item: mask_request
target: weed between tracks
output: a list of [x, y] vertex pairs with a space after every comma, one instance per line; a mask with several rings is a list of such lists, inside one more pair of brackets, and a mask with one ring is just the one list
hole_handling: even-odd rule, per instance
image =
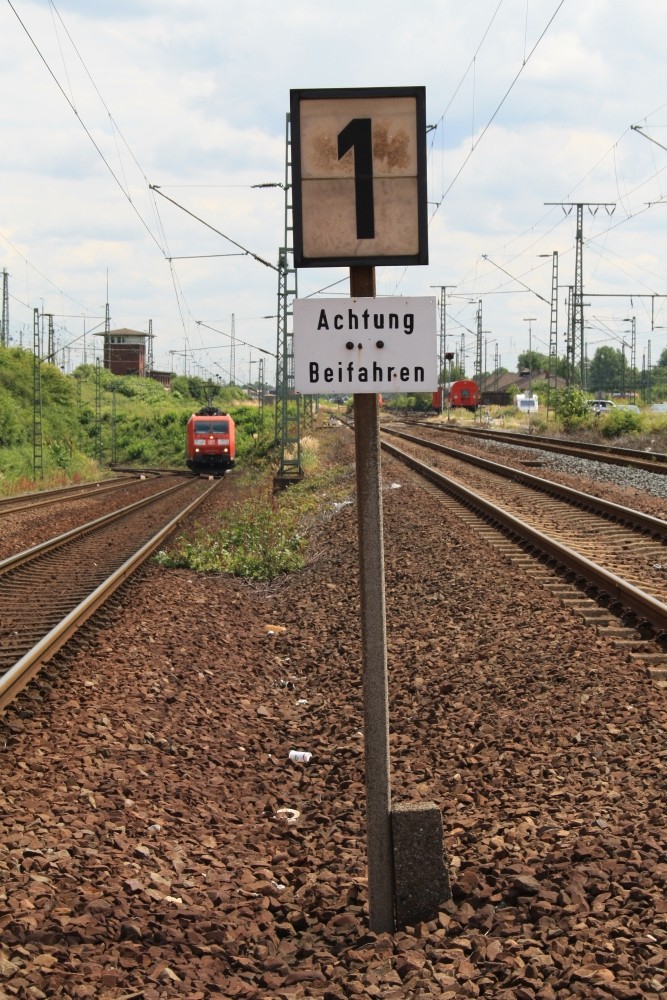
[[216, 516], [216, 525], [197, 529], [193, 537], [179, 536], [169, 551], [161, 551], [155, 558], [162, 566], [186, 568], [205, 573], [224, 573], [261, 581], [270, 581], [281, 574], [293, 572], [304, 567], [308, 559], [308, 538], [319, 520], [351, 495], [351, 466], [329, 463], [320, 456], [317, 440], [309, 439], [309, 448], [301, 453], [305, 475], [303, 480], [276, 495], [272, 494], [272, 477], [268, 471], [265, 478], [243, 492], [244, 470], [240, 472], [242, 499]]
[[303, 539], [298, 530], [292, 511], [281, 509], [281, 504], [276, 511], [266, 499], [248, 500], [238, 508], [220, 514], [220, 527], [214, 531], [199, 530], [192, 541], [181, 536], [172, 552], [158, 554], [157, 561], [167, 567], [185, 567], [201, 572], [227, 573], [259, 580], [270, 580], [280, 573], [293, 571], [305, 565], [302, 551]]

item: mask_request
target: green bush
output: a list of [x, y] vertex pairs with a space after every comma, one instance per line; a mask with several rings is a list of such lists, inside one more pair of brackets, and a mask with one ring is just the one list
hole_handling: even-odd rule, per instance
[[75, 386], [71, 378], [66, 377], [55, 365], [42, 363], [40, 373], [40, 377], [43, 403], [57, 407], [69, 408], [74, 404], [75, 392]]
[[[189, 568], [200, 572], [227, 573], [267, 582], [281, 574], [298, 570], [305, 565], [305, 538], [308, 526], [321, 516], [323, 507], [335, 512], [337, 506], [349, 497], [351, 486], [349, 466], [332, 466], [322, 469], [313, 448], [312, 472], [307, 478], [274, 497], [268, 493], [260, 478], [245, 481], [253, 486], [258, 495], [245, 503], [222, 512], [218, 527], [212, 530], [200, 530], [194, 538], [180, 537], [169, 552], [162, 552], [155, 558], [164, 566]], [[253, 473], [244, 469], [244, 475], [249, 478]]]
[[17, 446], [25, 443], [29, 440], [30, 428], [27, 424], [20, 407], [3, 389], [0, 393], [0, 446], [5, 447]]
[[587, 405], [587, 396], [583, 391], [577, 388], [567, 388], [558, 390], [553, 393], [553, 399], [554, 411], [566, 430], [571, 431], [581, 427], [589, 421], [590, 415], [590, 409]]
[[547, 434], [549, 430], [549, 426], [545, 415], [539, 414], [531, 414], [530, 418], [529, 429], [532, 434], [541, 435]]
[[72, 456], [72, 449], [65, 443], [59, 443], [48, 446], [52, 464], [56, 468], [64, 470], [68, 470]]
[[633, 411], [617, 408], [611, 410], [606, 416], [600, 417], [601, 423], [601, 432], [604, 437], [609, 438], [616, 438], [641, 432], [642, 428], [642, 419], [641, 414], [634, 413]]
[[33, 452], [31, 443], [26, 445], [15, 446], [10, 449], [0, 448], [0, 482], [4, 492], [12, 492], [12, 486], [14, 482], [31, 480], [33, 471]]

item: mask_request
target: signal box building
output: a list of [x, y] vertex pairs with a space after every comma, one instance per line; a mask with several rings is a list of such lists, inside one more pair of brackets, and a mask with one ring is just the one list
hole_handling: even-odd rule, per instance
[[104, 337], [104, 346], [103, 363], [105, 368], [117, 375], [131, 375], [144, 376], [146, 372], [147, 342], [152, 335], [126, 328], [122, 328], [98, 334]]

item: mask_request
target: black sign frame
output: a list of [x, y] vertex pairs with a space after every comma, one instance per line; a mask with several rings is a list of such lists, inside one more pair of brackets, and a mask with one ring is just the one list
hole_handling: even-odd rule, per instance
[[[428, 265], [428, 249], [426, 127], [425, 86], [412, 87], [313, 89], [296, 89], [290, 91], [290, 126], [292, 161], [291, 166], [292, 204], [294, 245], [294, 262], [296, 267], [317, 267], [403, 265]], [[306, 256], [304, 251], [303, 224], [301, 111], [302, 103], [311, 100], [326, 101], [388, 99], [407, 97], [415, 99], [415, 111], [417, 178], [416, 220], [418, 250], [414, 253], [403, 253], [360, 255], [346, 253], [334, 256]], [[355, 157], [365, 138], [363, 130], [344, 136], [342, 145], [339, 135], [339, 151], [355, 147]], [[358, 227], [372, 225], [366, 216], [361, 221], [359, 209], [357, 219]], [[364, 183], [364, 178], [355, 176], [357, 196]]]

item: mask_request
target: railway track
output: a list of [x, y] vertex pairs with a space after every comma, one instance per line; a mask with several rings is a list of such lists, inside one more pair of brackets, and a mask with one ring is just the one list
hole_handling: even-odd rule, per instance
[[566, 442], [555, 438], [480, 427], [463, 427], [457, 424], [430, 423], [426, 425], [421, 421], [406, 420], [405, 423], [414, 428], [419, 427], [440, 435], [453, 434], [467, 436], [471, 438], [492, 440], [499, 444], [510, 444], [528, 449], [543, 450], [643, 470], [658, 474], [667, 474], [667, 454], [660, 452], [650, 452], [590, 442]]
[[[142, 475], [108, 483], [88, 485], [75, 491], [57, 491], [44, 495], [24, 496], [20, 503], [9, 509], [0, 508], [0, 561], [23, 549], [27, 549], [88, 521], [94, 520], [109, 512], [129, 505], [138, 500], [160, 493], [164, 489], [165, 477]], [[192, 478], [186, 472], [180, 480]], [[175, 480], [170, 477], [168, 481], [172, 484]]]
[[[579, 610], [612, 640], [625, 644], [630, 652], [641, 656], [660, 681], [666, 679], [664, 650], [667, 640], [667, 522], [474, 456], [456, 454], [430, 441], [423, 441], [401, 431], [398, 435], [409, 445], [410, 453], [383, 439], [382, 448], [414, 471], [440, 493], [452, 513], [467, 520], [473, 528], [519, 563], [524, 579], [550, 580], [551, 587]], [[427, 449], [447, 456], [447, 472], [423, 460]], [[455, 480], [452, 476], [452, 455], [459, 461]]]
[[36, 673], [114, 591], [148, 558], [184, 517], [196, 508], [219, 482], [188, 478], [153, 495], [87, 523], [0, 562], [0, 602], [2, 609], [0, 628], [0, 710], [8, 705]]
[[138, 480], [138, 475], [122, 475], [112, 481], [108, 480], [99, 481], [73, 486], [62, 487], [47, 491], [0, 498], [0, 516], [30, 510], [61, 503], [65, 500], [87, 499], [93, 497], [115, 492]]

